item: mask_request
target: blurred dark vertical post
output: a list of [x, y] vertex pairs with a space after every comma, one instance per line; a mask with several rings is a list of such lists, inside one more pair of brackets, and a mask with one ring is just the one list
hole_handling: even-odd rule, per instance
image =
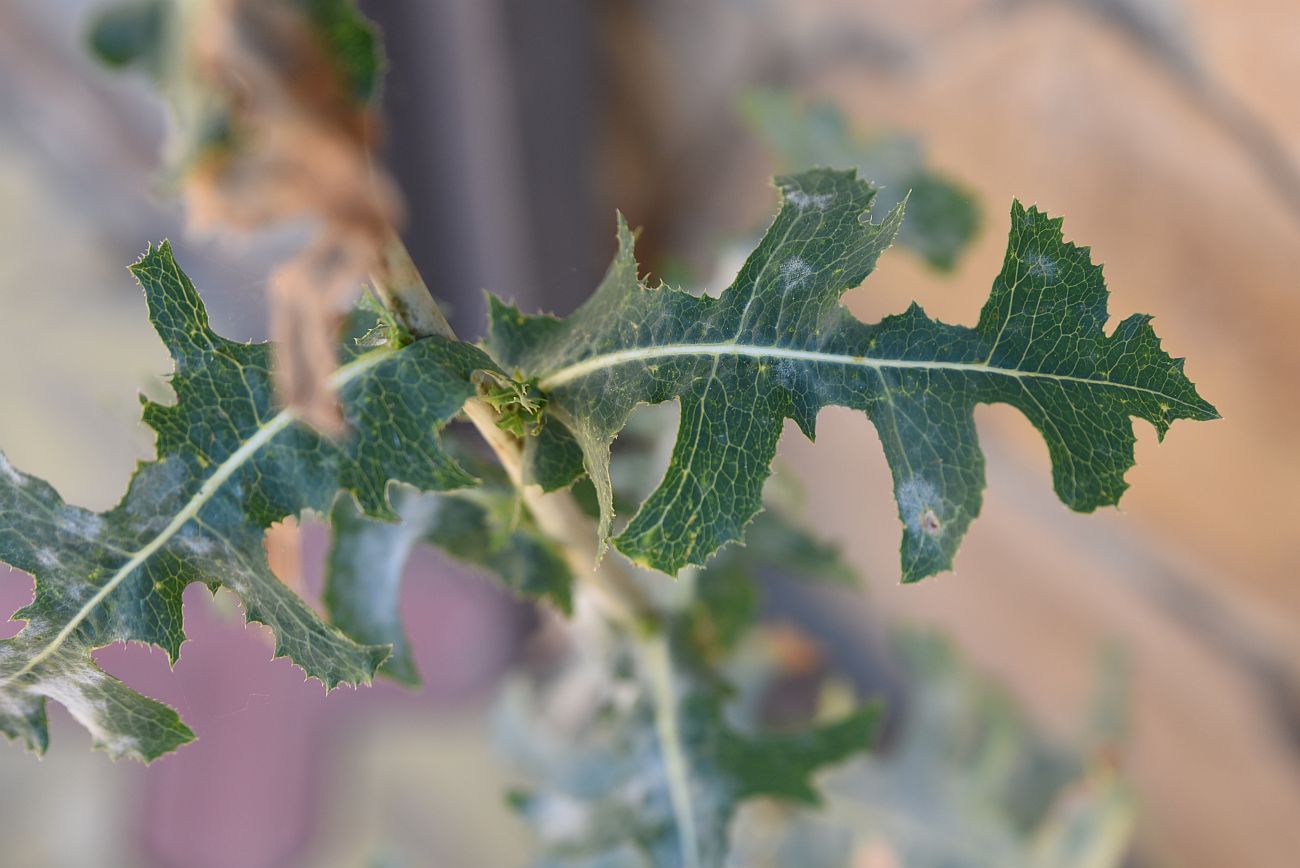
[[602, 231], [611, 221], [596, 199], [600, 117], [598, 54], [595, 49], [597, 13], [594, 0], [452, 0], [362, 4], [384, 31], [391, 64], [385, 94], [389, 160], [407, 199], [408, 219], [404, 235], [434, 294], [450, 304], [453, 324], [467, 336], [482, 333], [484, 288], [516, 300], [523, 306], [567, 310], [588, 293], [598, 279], [608, 247]]

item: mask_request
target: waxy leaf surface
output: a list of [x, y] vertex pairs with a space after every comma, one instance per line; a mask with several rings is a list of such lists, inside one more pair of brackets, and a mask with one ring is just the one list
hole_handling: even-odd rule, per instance
[[738, 540], [761, 506], [761, 492], [786, 417], [812, 438], [819, 409], [832, 404], [866, 411], [879, 433], [891, 470], [903, 529], [902, 578], [911, 582], [950, 568], [961, 538], [980, 509], [985, 471], [972, 414], [978, 403], [1008, 403], [1026, 414], [1048, 443], [1057, 495], [1071, 508], [1085, 512], [1118, 501], [1133, 460], [1132, 416], [1152, 422], [1161, 437], [1175, 418], [1217, 418], [1183, 372], [1183, 362], [1164, 353], [1146, 315], [1133, 315], [1106, 332], [1108, 290], [1088, 251], [1063, 240], [1060, 220], [1014, 203], [1005, 262], [974, 329], [930, 320], [918, 305], [873, 325], [856, 320], [840, 303], [840, 296], [866, 279], [903, 221], [902, 204], [874, 223], [869, 218], [876, 190], [852, 173], [821, 169], [777, 180], [785, 200], [774, 222], [733, 283], [718, 298], [693, 296], [668, 287], [648, 288], [638, 279], [631, 232], [619, 221], [619, 252], [595, 295], [568, 319], [525, 315], [494, 302], [486, 347], [503, 368], [536, 380], [549, 399], [547, 412], [578, 444], [602, 505], [602, 534], [613, 528], [610, 446], [638, 404], [678, 400], [682, 419], [667, 475], [614, 541], [633, 560], [669, 573], [703, 562], [723, 545]]
[[19, 471], [0, 456], [0, 561], [36, 576], [35, 600], [14, 616], [28, 623], [16, 637], [0, 643], [0, 730], [39, 751], [46, 747], [45, 701], [50, 698], [66, 706], [110, 755], [152, 759], [193, 737], [171, 709], [135, 693], [96, 667], [90, 651], [114, 642], [133, 641], [157, 645], [175, 661], [183, 641], [181, 593], [193, 581], [227, 588], [241, 598], [247, 617], [273, 629], [276, 656], [286, 656], [327, 687], [367, 682], [390, 653], [389, 646], [359, 644], [325, 621], [269, 571], [263, 548], [263, 533], [272, 523], [307, 510], [327, 514], [342, 491], [373, 518], [396, 519], [386, 491], [394, 479], [422, 490], [453, 490], [476, 482], [443, 449], [437, 433], [474, 391], [471, 373], [492, 364], [477, 348], [436, 338], [360, 353], [354, 345], [342, 348], [343, 364], [334, 377], [349, 428], [348, 437], [330, 440], [274, 405], [269, 346], [231, 342], [212, 332], [199, 296], [165, 244], [145, 255], [132, 269], [145, 291], [151, 320], [175, 361], [173, 406], [145, 402], [144, 419], [157, 433], [157, 460], [140, 465], [121, 503], [100, 515], [65, 503], [49, 484]]

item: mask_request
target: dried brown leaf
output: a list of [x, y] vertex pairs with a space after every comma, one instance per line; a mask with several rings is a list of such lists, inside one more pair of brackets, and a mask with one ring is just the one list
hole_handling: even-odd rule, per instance
[[342, 422], [327, 380], [335, 365], [334, 347], [343, 312], [369, 274], [379, 270], [401, 208], [398, 193], [387, 174], [373, 165], [370, 157], [377, 126], [371, 107], [356, 100], [305, 13], [288, 4], [243, 0], [210, 0], [188, 30], [187, 50], [200, 85], [218, 95], [228, 114], [228, 140], [196, 157], [186, 175], [183, 189], [192, 228], [197, 231], [249, 233], [297, 221], [310, 221], [315, 235], [299, 254], [278, 267], [270, 281], [272, 336], [278, 345], [276, 377], [282, 401], [325, 430], [338, 431]]

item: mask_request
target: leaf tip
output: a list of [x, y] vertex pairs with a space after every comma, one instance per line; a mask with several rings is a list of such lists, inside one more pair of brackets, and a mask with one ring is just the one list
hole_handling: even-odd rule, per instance
[[174, 253], [172, 245], [169, 239], [165, 238], [155, 246], [151, 241], [147, 244], [146, 249], [135, 261], [128, 266], [128, 270], [138, 278], [152, 265], [157, 261], [174, 263]]

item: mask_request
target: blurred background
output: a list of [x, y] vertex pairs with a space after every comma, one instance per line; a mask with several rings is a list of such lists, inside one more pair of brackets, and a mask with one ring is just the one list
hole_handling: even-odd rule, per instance
[[[1122, 731], [1112, 757], [1137, 806], [1131, 866], [1293, 866], [1300, 860], [1300, 454], [1300, 340], [1300, 5], [1282, 0], [376, 0], [361, 5], [384, 29], [391, 64], [384, 92], [387, 161], [406, 199], [409, 248], [463, 336], [481, 333], [484, 287], [532, 308], [568, 313], [594, 288], [612, 251], [615, 207], [642, 228], [642, 266], [673, 281], [718, 290], [777, 204], [770, 176], [809, 151], [781, 139], [782, 119], [754, 109], [763, 94], [841, 116], [844, 157], [904, 181], [921, 166], [951, 182], [979, 219], [973, 239], [949, 264], [899, 246], [845, 303], [865, 321], [904, 309], [913, 298], [944, 321], [973, 323], [1001, 262], [1013, 196], [1065, 217], [1065, 233], [1105, 264], [1113, 317], [1153, 311], [1162, 339], [1225, 420], [1175, 426], [1164, 445], [1142, 424], [1123, 508], [1081, 517], [1057, 502], [1042, 438], [1009, 406], [976, 412], [989, 467], [986, 501], [951, 574], [906, 587], [898, 585], [898, 521], [875, 432], [862, 414], [827, 409], [815, 444], [787, 435], [781, 452], [805, 492], [807, 519], [865, 575], [865, 592], [775, 588], [767, 616], [800, 624], [835, 656], [870, 655], [886, 625], [931, 625], [951, 638], [963, 672], [1016, 708], [1036, 736], [1069, 745], [1081, 739], [1098, 690], [1123, 672]], [[544, 618], [460, 566], [426, 550], [409, 566], [406, 618], [426, 684], [415, 693], [387, 685], [329, 696], [271, 652], [264, 630], [244, 627], [229, 600], [189, 589], [184, 657], [170, 673], [164, 655], [136, 647], [101, 651], [103, 666], [146, 694], [176, 704], [200, 741], [144, 769], [89, 752], [85, 732], [52, 707], [52, 749], [43, 761], [9, 745], [0, 750], [0, 863], [19, 866], [525, 865], [530, 840], [503, 797], [511, 778], [485, 733], [492, 697]], [[0, 0], [0, 444], [14, 464], [50, 480], [70, 502], [107, 509], [152, 445], [133, 395], [166, 396], [167, 357], [145, 319], [142, 296], [124, 267], [165, 236], [206, 296], [216, 330], [238, 339], [266, 337], [265, 285], [276, 242], [235, 245], [186, 238], [184, 216], [159, 181], [166, 115], [143, 79], [101, 71], [84, 50], [94, 0]], [[309, 526], [287, 569], [318, 584], [325, 534]], [[7, 614], [31, 598], [29, 577], [0, 571], [0, 608]]]

